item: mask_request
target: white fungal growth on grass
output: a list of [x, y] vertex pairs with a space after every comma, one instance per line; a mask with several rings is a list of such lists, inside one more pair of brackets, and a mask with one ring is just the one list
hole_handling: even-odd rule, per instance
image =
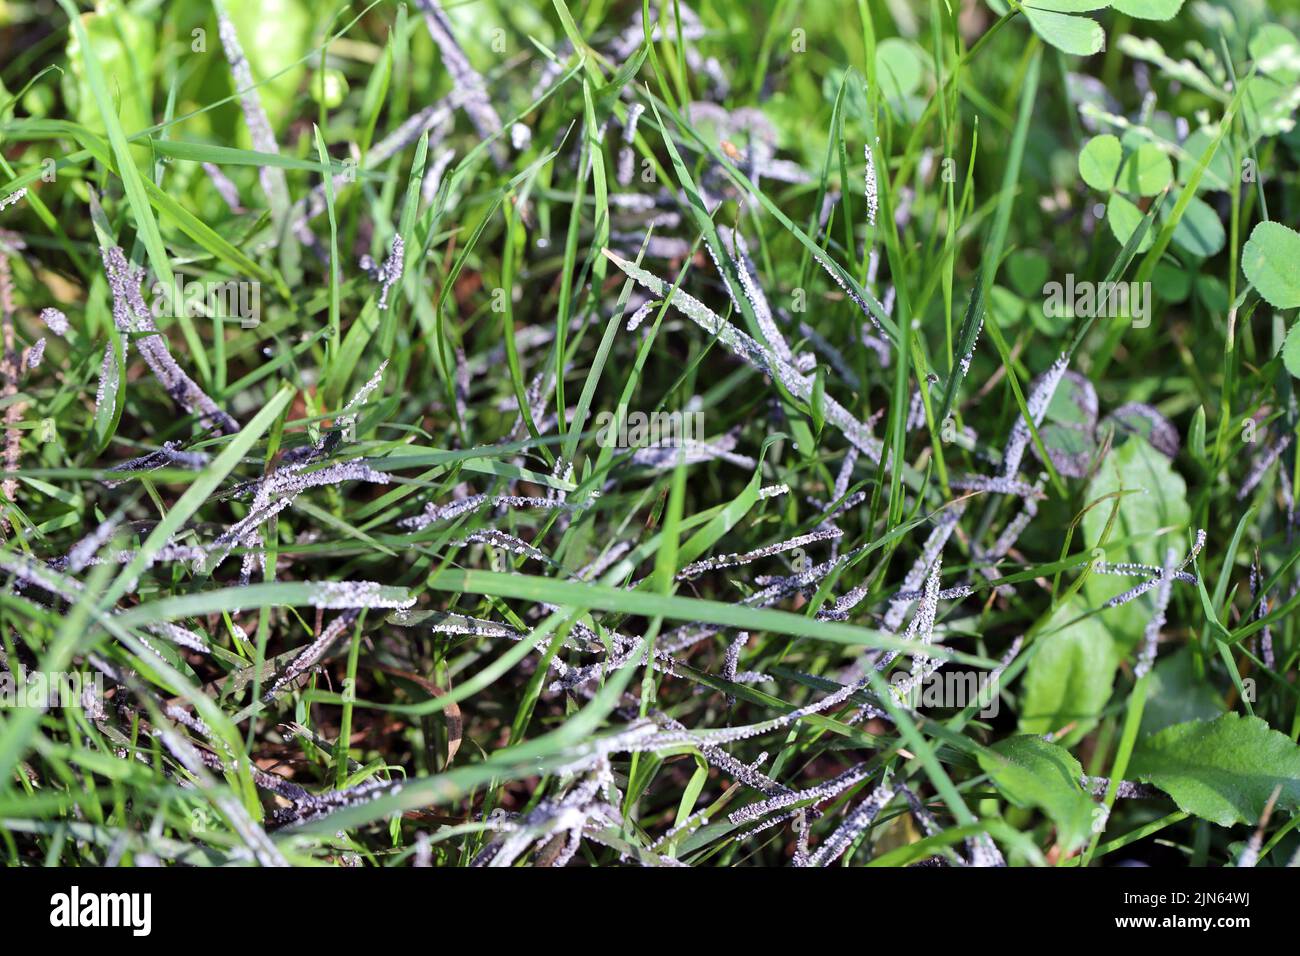
[[642, 323], [654, 310], [660, 304], [653, 300], [644, 303], [630, 316], [626, 325], [626, 331], [631, 332], [635, 331]]
[[449, 542], [451, 546], [464, 546], [475, 543], [481, 543], [505, 550], [516, 555], [529, 558], [548, 565], [554, 565], [554, 561], [550, 556], [513, 535], [494, 529], [481, 529], [471, 532], [457, 541]]
[[489, 503], [495, 507], [514, 509], [536, 508], [551, 509], [570, 507], [560, 500], [534, 496], [476, 494], [445, 505], [429, 502], [422, 514], [398, 520], [398, 526], [406, 529], [419, 531], [438, 521], [448, 521], [473, 512]]
[[401, 279], [404, 261], [404, 242], [400, 234], [395, 234], [392, 239], [389, 255], [379, 269], [379, 279], [381, 283], [381, 292], [377, 307], [381, 310], [386, 310], [388, 306], [388, 300], [391, 288]]
[[51, 307], [43, 308], [40, 314], [40, 319], [52, 333], [61, 337], [66, 337], [69, 332], [69, 324], [66, 316], [61, 310]]
[[634, 159], [633, 144], [639, 119], [645, 108], [640, 102], [631, 104], [628, 108], [627, 117], [623, 125], [622, 142], [618, 158], [617, 173], [617, 180], [620, 185], [625, 187], [629, 185], [633, 177]]
[[[279, 147], [268, 117], [263, 107], [249, 63], [240, 44], [235, 27], [219, 0], [216, 5], [219, 37], [226, 55], [254, 150], [270, 154], [279, 154]], [[259, 167], [259, 181], [277, 219], [285, 215], [289, 207], [287, 181], [283, 169], [267, 164]], [[230, 199], [222, 192], [223, 198], [229, 203]], [[238, 195], [232, 207], [238, 206]]]
[[[747, 335], [728, 323], [680, 288], [676, 289], [605, 248], [602, 252], [624, 272], [655, 295], [669, 299], [674, 308], [694, 321], [732, 352], [755, 367], [779, 380], [796, 398], [812, 401], [813, 382]], [[840, 430], [845, 437], [876, 463], [880, 462], [883, 449], [880, 440], [871, 435], [869, 429], [829, 395], [823, 395], [823, 402], [826, 421]]]
[[[140, 284], [144, 277], [144, 270], [128, 262], [122, 250], [115, 245], [101, 249], [107, 279], [113, 302], [113, 317], [119, 333], [146, 333], [135, 339], [137, 347], [156, 378], [171, 398], [189, 413], [196, 414], [206, 423], [227, 434], [240, 431], [238, 423], [218, 406], [180, 367], [170, 353], [166, 340], [157, 329], [140, 292]], [[110, 349], [105, 358], [105, 367], [114, 360]], [[97, 404], [102, 404], [102, 388]], [[101, 374], [101, 387], [105, 378]]]
[[299, 677], [306, 673], [318, 663], [330, 649], [358, 619], [361, 611], [355, 607], [344, 611], [330, 622], [321, 632], [319, 636], [300, 653], [270, 685], [264, 692], [262, 700], [269, 700]]
[[879, 813], [894, 797], [896, 791], [893, 786], [882, 783], [849, 814], [835, 831], [813, 853], [806, 865], [812, 867], [827, 867], [845, 853], [872, 824]]
[[743, 553], [726, 554], [704, 559], [688, 565], [680, 570], [676, 576], [677, 580], [688, 580], [712, 570], [739, 566], [751, 563], [762, 558], [790, 551], [805, 545], [841, 537], [843, 532], [838, 529], [826, 529], [812, 532]]
[[373, 581], [320, 581], [313, 584], [309, 602], [312, 606], [323, 609], [382, 608], [406, 609], [414, 606], [415, 598], [409, 595], [405, 589], [383, 585]]
[[[472, 66], [455, 37], [445, 13], [436, 0], [416, 0], [416, 6], [423, 13], [427, 29], [439, 49], [444, 67], [452, 78], [455, 90], [454, 97], [471, 121], [483, 140], [492, 139], [502, 132], [502, 124], [499, 116], [493, 107], [483, 78]], [[505, 154], [495, 140], [488, 150], [498, 168], [505, 168]]]
[[209, 162], [203, 162], [202, 166], [214, 188], [232, 213], [239, 214], [245, 212], [236, 186], [217, 165]]
[[[183, 451], [180, 447], [180, 443], [175, 441], [167, 441], [157, 450], [115, 465], [108, 470], [114, 472], [137, 473], [150, 471], [170, 465], [191, 470], [200, 470], [210, 462], [210, 456], [202, 452]], [[125, 483], [129, 478], [104, 480], [105, 487], [113, 488]]]
[[871, 143], [864, 145], [865, 161], [865, 194], [867, 206], [867, 217], [868, 225], [874, 228], [876, 224], [879, 203], [876, 165]]

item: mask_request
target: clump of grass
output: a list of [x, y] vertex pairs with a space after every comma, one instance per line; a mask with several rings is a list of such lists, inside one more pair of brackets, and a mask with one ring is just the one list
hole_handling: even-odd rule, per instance
[[[0, 833], [11, 864], [367, 862], [378, 865], [1081, 865], [1125, 861], [1269, 865], [1295, 858], [1300, 788], [1295, 481], [1294, 306], [1275, 252], [1245, 232], [1294, 208], [1297, 153], [1279, 34], [1239, 11], [1218, 39], [1186, 13], [1164, 25], [1103, 16], [1114, 53], [1084, 58], [1041, 17], [893, 10], [781, 5], [756, 22], [739, 4], [615, 4], [601, 18], [558, 1], [543, 17], [503, 3], [358, 6], [326, 24], [305, 3], [270, 53], [255, 31], [256, 4], [226, 0], [21, 21], [29, 50], [0, 71], [0, 402], [5, 408], [0, 686], [25, 696], [0, 712]], [[1076, 303], [1063, 320], [1043, 308], [1048, 279], [1069, 273], [1090, 284], [1131, 279], [1154, 288], [1154, 323]], [[256, 289], [257, 314], [232, 314], [230, 301], [158, 309], [173, 281]], [[29, 674], [96, 676], [104, 696], [66, 708], [28, 700]], [[632, 414], [665, 425], [654, 446], [618, 446]], [[1156, 54], [1153, 37], [1197, 45], [1199, 63]], [[1228, 182], [1245, 158], [1272, 164], [1264, 181]], [[172, 42], [215, 29], [220, 56]], [[1221, 787], [1258, 767], [1277, 788]], [[953, 693], [953, 676], [992, 687], [987, 700]], [[123, 39], [143, 29], [163, 40], [138, 57]]]

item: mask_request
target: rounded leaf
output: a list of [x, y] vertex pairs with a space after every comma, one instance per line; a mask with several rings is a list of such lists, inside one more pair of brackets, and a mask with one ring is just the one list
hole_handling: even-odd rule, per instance
[[1184, 0], [1114, 0], [1111, 6], [1118, 11], [1132, 17], [1151, 20], [1169, 20], [1178, 13], [1183, 4]]
[[[1121, 245], [1127, 243], [1144, 218], [1144, 214], [1130, 200], [1119, 194], [1112, 194], [1108, 202], [1106, 218], [1113, 234]], [[1153, 230], [1149, 227], [1136, 249], [1139, 253], [1148, 250], [1154, 241]]]
[[1066, 53], [1082, 56], [1090, 56], [1101, 51], [1105, 44], [1105, 35], [1100, 25], [1090, 18], [1059, 13], [1027, 6], [1022, 9], [1031, 26], [1044, 41]]
[[1081, 177], [1088, 186], [1101, 191], [1110, 191], [1114, 186], [1122, 160], [1122, 147], [1118, 138], [1110, 134], [1102, 134], [1090, 139], [1079, 155], [1078, 166]]
[[924, 72], [924, 64], [912, 42], [896, 37], [891, 37], [880, 41], [876, 51], [876, 66], [878, 79], [887, 96], [896, 101], [912, 93], [920, 86]]
[[1291, 328], [1286, 336], [1282, 350], [1282, 356], [1284, 365], [1293, 377], [1300, 378], [1300, 321], [1297, 321]]
[[1121, 172], [1119, 182], [1120, 188], [1130, 193], [1142, 196], [1154, 196], [1163, 190], [1173, 179], [1173, 166], [1168, 156], [1156, 146], [1145, 143], [1129, 156]]
[[1265, 24], [1258, 29], [1249, 44], [1249, 51], [1259, 71], [1285, 83], [1293, 84], [1300, 80], [1300, 43], [1292, 32], [1278, 24]]
[[1181, 249], [1200, 258], [1207, 258], [1221, 252], [1226, 240], [1226, 234], [1222, 223], [1214, 209], [1198, 197], [1192, 197], [1174, 231], [1173, 242]]
[[[1220, 143], [1214, 150], [1198, 184], [1198, 192], [1227, 190], [1236, 179], [1229, 150]], [[1178, 174], [1180, 181], [1187, 182], [1198, 167], [1205, 152], [1214, 142], [1214, 137], [1202, 128], [1192, 132], [1183, 143], [1178, 165]]]
[[1276, 308], [1287, 309], [1300, 306], [1300, 233], [1278, 223], [1267, 221], [1257, 224], [1243, 250], [1242, 266], [1246, 276], [1263, 298]]

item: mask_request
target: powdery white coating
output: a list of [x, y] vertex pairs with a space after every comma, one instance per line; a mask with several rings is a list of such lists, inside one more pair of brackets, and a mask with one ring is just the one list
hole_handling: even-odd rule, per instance
[[664, 470], [675, 468], [680, 460], [688, 465], [717, 460], [722, 460], [746, 470], [753, 470], [757, 464], [751, 457], [735, 454], [731, 450], [736, 444], [735, 436], [728, 435], [711, 442], [684, 440], [674, 444], [638, 449], [631, 456], [632, 464]]
[[950, 487], [954, 489], [1003, 494], [1027, 499], [1042, 500], [1045, 496], [1040, 487], [1015, 479], [1002, 476], [973, 475], [956, 476], [950, 480]]
[[404, 588], [383, 585], [372, 581], [323, 581], [315, 583], [309, 602], [312, 606], [323, 609], [384, 608], [406, 609], [414, 606], [415, 598], [409, 595]]
[[[446, 169], [455, 155], [455, 150], [450, 148], [440, 150], [436, 153], [433, 161], [426, 170], [421, 185], [421, 203], [426, 206], [432, 204], [440, 188]], [[433, 145], [433, 134], [429, 133], [430, 145]]]
[[[654, 294], [669, 299], [674, 308], [694, 321], [736, 355], [765, 373], [777, 378], [794, 396], [811, 402], [813, 390], [812, 380], [778, 358], [745, 333], [735, 328], [680, 288], [676, 289], [605, 248], [604, 254], [624, 272]], [[830, 396], [824, 394], [823, 399], [826, 420], [838, 429], [875, 464], [881, 461], [882, 443], [870, 434], [870, 430]]]
[[1288, 433], [1269, 445], [1264, 454], [1258, 458], [1251, 468], [1237, 495], [1237, 500], [1244, 500], [1254, 489], [1259, 483], [1269, 468], [1290, 445], [1294, 438], [1294, 433]]
[[147, 630], [151, 633], [164, 638], [179, 646], [198, 653], [207, 654], [211, 653], [210, 648], [202, 636], [195, 632], [170, 622], [159, 622], [148, 626]]
[[[262, 105], [249, 64], [240, 44], [234, 24], [230, 21], [222, 4], [218, 2], [216, 6], [219, 36], [228, 61], [253, 148], [262, 153], [279, 154], [279, 147], [267, 115]], [[259, 181], [274, 210], [287, 210], [289, 206], [287, 182], [283, 169], [265, 164], [259, 168]]]
[[69, 324], [66, 316], [60, 309], [48, 307], [41, 310], [40, 319], [52, 333], [61, 337], [66, 337], [69, 332]]
[[27, 187], [22, 187], [14, 192], [0, 199], [0, 212], [12, 205], [16, 204], [26, 196], [27, 192]]
[[532, 496], [475, 494], [446, 505], [440, 505], [433, 502], [427, 503], [422, 514], [402, 519], [398, 523], [399, 527], [419, 531], [436, 522], [451, 520], [474, 511], [489, 502], [496, 507], [516, 509], [531, 508], [551, 509], [568, 507], [565, 503], [555, 499]]
[[[456, 39], [445, 13], [435, 0], [415, 0], [416, 5], [424, 15], [426, 25], [441, 54], [443, 65], [452, 78], [456, 98], [483, 140], [487, 140], [501, 133], [502, 123], [490, 100], [483, 77], [474, 69]], [[495, 140], [489, 148], [489, 152], [498, 168], [505, 168], [505, 155]]]
[[[1111, 412], [1107, 419], [1123, 431], [1142, 434], [1155, 449], [1171, 459], [1177, 457], [1181, 444], [1180, 436], [1175, 426], [1155, 408], [1148, 404], [1137, 402], [1129, 402]], [[1135, 419], [1143, 419], [1149, 427], [1144, 432], [1129, 423]]]
[[[136, 338], [137, 347], [156, 378], [171, 398], [188, 412], [197, 415], [221, 432], [231, 434], [240, 431], [238, 423], [218, 406], [180, 367], [170, 353], [166, 340], [158, 331], [140, 294], [140, 284], [144, 277], [144, 270], [131, 264], [118, 246], [101, 249], [107, 279], [113, 301], [113, 314], [116, 327], [120, 333], [149, 333]], [[105, 360], [106, 365], [113, 359], [110, 351]], [[101, 401], [103, 380], [101, 375]]]
[[[97, 417], [101, 409], [107, 408], [110, 414], [115, 405], [120, 378], [119, 371], [114, 352], [113, 343], [109, 342], [106, 346], [99, 373], [95, 403], [95, 410]], [[123, 354], [125, 359], [128, 340], [122, 335]], [[106, 401], [110, 403], [106, 406]]]
[[[1026, 401], [1026, 408], [1035, 429], [1041, 424], [1057, 387], [1064, 375], [1069, 361], [1069, 353], [1062, 353], [1048, 370], [1037, 380]], [[1031, 430], [1023, 415], [1017, 418], [1003, 456], [1000, 472], [1001, 477], [1013, 478], [1019, 470], [1020, 465], [1031, 438]]]
[[1173, 580], [1171, 572], [1177, 559], [1177, 552], [1172, 548], [1168, 548], [1156, 591], [1154, 612], [1144, 628], [1142, 648], [1134, 668], [1135, 677], [1139, 679], [1149, 673], [1154, 663], [1160, 633], [1164, 626], [1168, 605], [1171, 597]]
[[[1127, 799], [1131, 798], [1148, 799], [1158, 796], [1159, 790], [1152, 786], [1132, 781], [1122, 780], [1118, 785], [1115, 797]], [[1080, 781], [1082, 787], [1094, 796], [1103, 796], [1109, 787], [1111, 782], [1110, 778], [1102, 776], [1089, 776], [1085, 774]]]
[[[200, 470], [208, 464], [210, 456], [205, 453], [184, 451], [180, 449], [180, 442], [168, 441], [156, 451], [119, 463], [108, 470], [112, 472], [126, 472], [133, 473], [153, 470], [169, 465], [195, 470]], [[104, 480], [105, 487], [113, 488], [125, 483], [128, 479]]]
[[818, 848], [804, 864], [810, 867], [823, 867], [832, 863], [845, 853], [850, 847], [870, 826], [879, 812], [892, 800], [896, 792], [894, 787], [882, 783], [848, 815], [838, 828]]
[[700, 575], [708, 571], [747, 564], [759, 559], [786, 552], [805, 545], [841, 537], [843, 532], [838, 529], [827, 529], [812, 532], [747, 552], [720, 555], [692, 563], [681, 569], [676, 576], [676, 580], [686, 580]]
[[43, 358], [46, 342], [45, 338], [41, 337], [27, 350], [26, 357], [26, 365], [29, 370], [33, 370], [39, 367]]
[[388, 298], [392, 287], [401, 279], [404, 261], [404, 242], [400, 234], [394, 234], [392, 241], [389, 254], [379, 270], [379, 279], [381, 283], [381, 292], [377, 307], [381, 310], [386, 310], [388, 306]]
[[758, 819], [768, 814], [792, 806], [797, 803], [816, 803], [835, 797], [867, 777], [873, 772], [865, 762], [854, 765], [827, 781], [802, 790], [788, 792], [750, 804], [728, 814], [728, 820], [734, 824], [743, 823]]
[[[928, 537], [923, 549], [906, 576], [900, 590], [904, 594], [918, 591], [926, 578], [931, 566], [938, 561], [948, 540], [965, 510], [965, 502], [959, 501], [948, 507], [940, 517], [938, 522]], [[884, 619], [884, 630], [895, 633], [903, 620], [911, 603], [911, 599], [897, 599], [891, 602]]]
[[[1252, 602], [1257, 602], [1256, 609], [1253, 616], [1256, 621], [1266, 618], [1270, 609], [1270, 602], [1266, 594], [1262, 592], [1264, 583], [1262, 570], [1259, 565], [1259, 558], [1257, 554], [1251, 568], [1250, 579], [1250, 591]], [[1265, 665], [1271, 669], [1275, 667], [1274, 651], [1272, 638], [1271, 627], [1266, 624], [1261, 631], [1257, 642]]]
[[214, 188], [230, 210], [237, 214], [244, 212], [237, 188], [234, 184], [217, 165], [209, 162], [203, 162], [202, 166]]
[[556, 564], [552, 558], [543, 552], [514, 536], [495, 529], [480, 529], [471, 532], [458, 541], [450, 542], [450, 546], [464, 546], [474, 543], [486, 544], [550, 565]]
[[315, 666], [325, 655], [330, 648], [357, 619], [361, 611], [355, 607], [344, 611], [327, 625], [318, 637], [299, 654], [271, 684], [263, 695], [263, 700], [269, 700], [283, 688]]
[[875, 227], [878, 211], [878, 185], [875, 161], [871, 144], [866, 144], [864, 148], [865, 160], [865, 194], [867, 206], [867, 220], [870, 227]]
[[749, 256], [746, 242], [741, 234], [726, 227], [721, 227], [719, 233], [724, 245], [731, 255], [736, 268], [742, 291], [750, 304], [761, 331], [769, 346], [780, 360], [792, 366], [796, 364], [794, 355], [776, 323], [766, 296], [757, 281], [754, 265]]
[[622, 186], [628, 186], [632, 180], [634, 165], [634, 155], [632, 147], [635, 137], [638, 121], [645, 108], [640, 102], [629, 105], [626, 119], [623, 127], [622, 142], [618, 160], [617, 175], [617, 181]]
[[223, 532], [213, 543], [209, 567], [217, 567], [232, 550], [253, 535], [261, 523], [272, 518], [291, 505], [298, 496], [310, 489], [350, 481], [362, 481], [385, 485], [389, 483], [389, 475], [372, 469], [362, 458], [329, 465], [316, 471], [304, 472], [307, 462], [295, 463], [278, 469], [256, 483], [256, 490], [247, 515]]
[[114, 515], [98, 525], [92, 533], [83, 537], [67, 554], [67, 570], [75, 574], [84, 569], [108, 540], [112, 537], [120, 523], [120, 516]]
[[1147, 580], [1127, 591], [1108, 600], [1102, 607], [1110, 608], [1126, 604], [1149, 591], [1162, 585], [1167, 581], [1171, 583], [1176, 580], [1195, 584], [1197, 576], [1183, 571], [1199, 554], [1206, 540], [1205, 529], [1198, 529], [1193, 545], [1179, 567], [1173, 567], [1172, 561], [1164, 568], [1132, 563], [1124, 563], [1113, 565], [1100, 563], [1095, 567], [1104, 573], [1125, 574], [1150, 574]]

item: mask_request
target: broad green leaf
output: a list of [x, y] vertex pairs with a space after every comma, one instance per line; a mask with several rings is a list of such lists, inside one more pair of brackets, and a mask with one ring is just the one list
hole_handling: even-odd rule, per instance
[[[1039, 430], [1040, 438], [1058, 473], [1065, 477], [1081, 478], [1089, 472], [1097, 451], [1097, 446], [1092, 430], [1048, 421]], [[1033, 444], [1031, 449], [1035, 457], [1042, 460], [1037, 445]]]
[[[1108, 200], [1106, 218], [1113, 234], [1121, 246], [1127, 243], [1143, 220], [1143, 213], [1130, 200], [1115, 192]], [[1136, 253], [1146, 252], [1154, 242], [1153, 229], [1149, 229], [1140, 241]]]
[[1179, 266], [1166, 262], [1161, 262], [1156, 266], [1152, 276], [1154, 290], [1161, 299], [1171, 303], [1180, 303], [1186, 300], [1191, 290], [1192, 278], [1186, 271]]
[[1064, 13], [1083, 13], [1106, 8], [1111, 5], [1111, 0], [1028, 0], [1023, 6], [1049, 11]]
[[[1098, 412], [1098, 401], [1095, 389], [1087, 377], [1074, 373], [1067, 373], [1060, 382], [1047, 409], [1044, 423], [1039, 432], [1044, 446], [1058, 472], [1064, 476], [1076, 478], [1084, 476], [1091, 468], [1097, 447], [1094, 435]], [[1036, 443], [1030, 447], [1035, 457], [1042, 458]]]
[[1088, 186], [1101, 191], [1109, 191], [1114, 187], [1122, 160], [1122, 145], [1116, 136], [1109, 134], [1101, 134], [1090, 139], [1079, 154], [1078, 166], [1081, 177]]
[[[1198, 191], [1226, 191], [1238, 178], [1233, 168], [1230, 152], [1220, 144], [1215, 149], [1198, 185]], [[1200, 159], [1216, 138], [1204, 129], [1197, 129], [1191, 133], [1183, 143], [1178, 162], [1178, 177], [1181, 182], [1187, 183], [1199, 165]]]
[[1007, 271], [1013, 287], [1018, 294], [1027, 298], [1041, 297], [1043, 287], [1049, 276], [1050, 264], [1046, 255], [1035, 250], [1016, 250], [1007, 259]]
[[[111, 87], [119, 121], [127, 133], [134, 133], [154, 124], [151, 106], [153, 91], [153, 73], [147, 66], [153, 58], [156, 31], [148, 20], [131, 12], [118, 2], [100, 4], [96, 12], [82, 14], [81, 20], [103, 76]], [[99, 135], [106, 135], [107, 128], [97, 106], [91, 83], [94, 68], [87, 65], [85, 51], [77, 31], [71, 29], [68, 34], [67, 54], [70, 74], [67, 81], [75, 86], [76, 120]], [[132, 154], [142, 161], [148, 153], [137, 145]]]
[[1129, 775], [1155, 786], [1171, 796], [1180, 809], [1225, 827], [1239, 823], [1256, 824], [1275, 789], [1279, 790], [1276, 807], [1286, 813], [1300, 808], [1300, 748], [1287, 736], [1269, 727], [1262, 719], [1229, 712], [1211, 721], [1196, 720], [1171, 726], [1138, 744], [1128, 769]]
[[1037, 639], [1040, 646], [1030, 661], [1023, 682], [1019, 728], [1022, 732], [1034, 734], [1052, 733], [1072, 723], [1078, 724], [1068, 739], [1077, 739], [1089, 730], [1110, 696], [1119, 655], [1111, 635], [1097, 616], [1083, 617], [1090, 610], [1085, 602], [1077, 597], [1064, 604], [1053, 616], [1044, 635]]
[[1151, 144], [1144, 144], [1129, 156], [1120, 174], [1119, 187], [1129, 193], [1147, 197], [1156, 195], [1173, 180], [1173, 168], [1169, 157], [1157, 147]]
[[1300, 85], [1288, 82], [1283, 84], [1269, 77], [1255, 74], [1242, 81], [1245, 91], [1244, 105], [1248, 128], [1255, 139], [1261, 136], [1274, 136], [1291, 131], [1294, 127], [1292, 115], [1300, 104]]
[[1268, 23], [1259, 27], [1249, 44], [1249, 51], [1259, 71], [1283, 83], [1295, 83], [1300, 80], [1300, 43], [1292, 32], [1281, 25]]
[[1287, 309], [1300, 306], [1300, 233], [1278, 223], [1266, 221], [1256, 225], [1243, 250], [1242, 267], [1246, 276], [1263, 298], [1276, 308]]
[[[1226, 239], [1225, 230], [1217, 212], [1208, 204], [1198, 197], [1193, 197], [1185, 208], [1184, 213], [1175, 228], [1172, 240], [1179, 248], [1200, 258], [1207, 258], [1216, 254], [1223, 249]], [[1161, 218], [1166, 220], [1167, 216], [1162, 214]]]
[[1154, 668], [1151, 676], [1140, 728], [1142, 735], [1151, 735], [1173, 725], [1193, 720], [1210, 720], [1222, 714], [1225, 708], [1221, 695], [1205, 677], [1197, 675], [1191, 650], [1185, 647], [1176, 652], [1161, 658]]
[[1096, 804], [1082, 788], [1082, 769], [1078, 761], [1064, 748], [1034, 735], [1010, 736], [978, 754], [980, 766], [1007, 800], [1019, 807], [1035, 807], [1040, 809], [1056, 824], [1058, 841], [1065, 850], [1075, 849], [1088, 837]]
[[1027, 6], [1022, 8], [1025, 15], [1035, 32], [1047, 43], [1066, 53], [1082, 56], [1090, 56], [1101, 51], [1105, 44], [1105, 35], [1100, 25], [1090, 18], [1070, 15]]
[[1300, 320], [1292, 325], [1285, 339], [1282, 351], [1283, 364], [1293, 376], [1300, 378]]
[[899, 100], [912, 93], [920, 86], [924, 73], [924, 63], [915, 46], [911, 41], [895, 37], [891, 37], [880, 41], [876, 50], [876, 61], [877, 75], [883, 90], [890, 99]]
[[1014, 327], [1024, 315], [1025, 309], [1025, 302], [1012, 291], [1000, 285], [995, 285], [989, 291], [989, 311], [1001, 327]]
[[1136, 18], [1152, 20], [1169, 20], [1178, 13], [1183, 4], [1183, 0], [1113, 0], [1111, 6], [1117, 11]]

